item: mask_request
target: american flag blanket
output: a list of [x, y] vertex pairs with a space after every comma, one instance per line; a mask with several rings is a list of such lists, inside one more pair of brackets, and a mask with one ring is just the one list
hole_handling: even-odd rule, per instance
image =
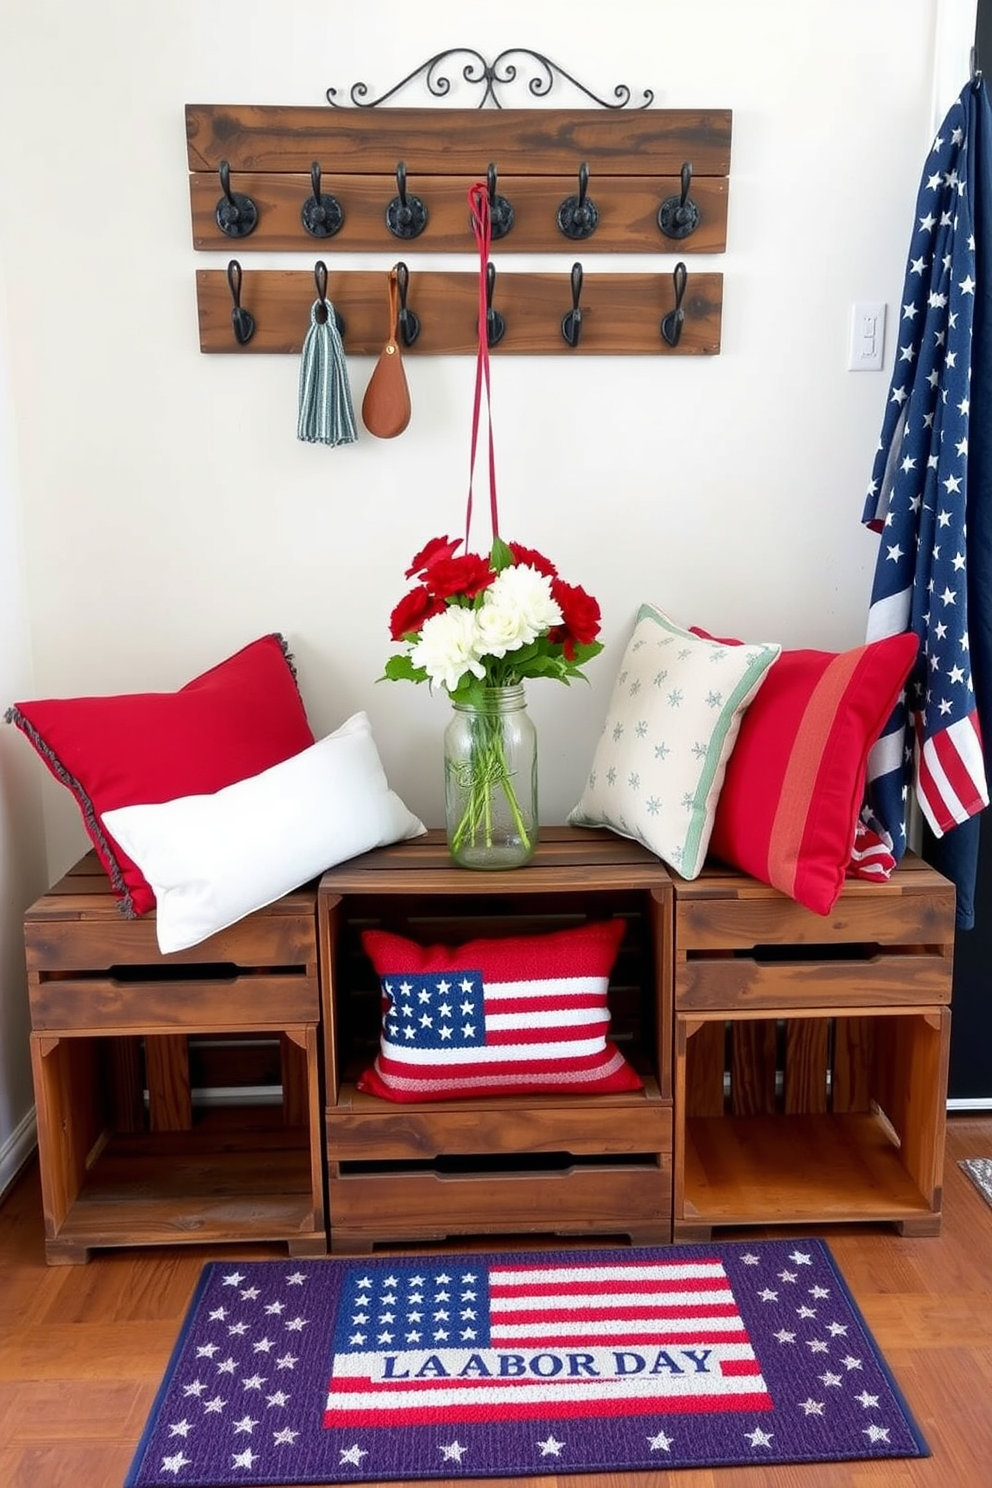
[[912, 795], [937, 838], [983, 810], [988, 803], [982, 739], [972, 680], [969, 643], [967, 522], [969, 428], [972, 416], [970, 375], [976, 295], [976, 250], [972, 203], [973, 148], [981, 99], [969, 83], [950, 110], [935, 137], [921, 177], [900, 308], [894, 367], [862, 521], [880, 536], [869, 611], [868, 640], [913, 629], [921, 641], [917, 671], [869, 758], [866, 824], [898, 860], [906, 848], [908, 806]]
[[670, 1469], [691, 1466], [924, 1456], [928, 1450], [824, 1243], [791, 1240], [649, 1248], [395, 1255], [350, 1259], [210, 1263], [205, 1269], [128, 1477], [127, 1488], [159, 1488], [163, 1485], [302, 1484]]

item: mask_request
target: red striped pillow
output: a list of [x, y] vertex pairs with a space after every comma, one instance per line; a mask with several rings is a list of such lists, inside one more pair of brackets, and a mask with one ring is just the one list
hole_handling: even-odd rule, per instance
[[622, 918], [539, 935], [474, 940], [457, 947], [423, 946], [389, 931], [367, 930], [361, 938], [381, 982], [383, 1015], [379, 1055], [358, 1081], [358, 1089], [394, 1101], [409, 1102], [534, 1093], [594, 1094], [641, 1089], [642, 1081], [607, 1036], [610, 1015], [607, 1002], [608, 982], [625, 928]]
[[824, 915], [831, 911], [843, 887], [854, 844], [858, 817], [863, 801], [868, 754], [890, 715], [917, 657], [918, 641], [914, 633], [904, 633], [837, 654], [812, 650], [782, 651], [743, 718], [719, 798], [709, 849], [711, 855], [777, 888], [811, 910]]

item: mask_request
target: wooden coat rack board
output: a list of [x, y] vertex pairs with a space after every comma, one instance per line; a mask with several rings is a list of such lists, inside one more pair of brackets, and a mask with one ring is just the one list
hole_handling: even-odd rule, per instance
[[[315, 299], [315, 263], [327, 265], [326, 295], [341, 318], [346, 351], [374, 355], [381, 350], [388, 328], [387, 271], [398, 261], [408, 266], [407, 306], [420, 324], [409, 354], [474, 354], [477, 345], [478, 271], [417, 267], [419, 254], [461, 254], [478, 259], [466, 198], [474, 181], [488, 182], [491, 200], [507, 202], [511, 224], [501, 237], [494, 206], [491, 302], [506, 326], [492, 353], [715, 355], [720, 349], [723, 275], [692, 270], [691, 257], [725, 251], [731, 135], [730, 110], [579, 109], [304, 107], [187, 105], [186, 116], [193, 244], [196, 250], [225, 254], [228, 264], [195, 275], [202, 352], [299, 353]], [[650, 272], [591, 272], [590, 261], [603, 253], [665, 256]], [[246, 256], [256, 252], [308, 254], [310, 267], [253, 270]], [[560, 272], [515, 271], [513, 254], [564, 255]], [[337, 253], [385, 255], [380, 269], [335, 268]], [[243, 345], [234, 334], [232, 316], [239, 304], [255, 322], [251, 338]], [[572, 346], [561, 323], [574, 308], [581, 309], [581, 335]], [[662, 334], [661, 323], [678, 311], [676, 340]], [[575, 227], [577, 207], [579, 235], [565, 234], [558, 218]], [[408, 238], [404, 211], [421, 230]]]

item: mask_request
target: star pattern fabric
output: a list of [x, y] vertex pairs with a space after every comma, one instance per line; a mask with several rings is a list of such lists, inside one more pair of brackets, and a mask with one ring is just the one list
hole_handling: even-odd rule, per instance
[[211, 1262], [204, 1271], [126, 1481], [126, 1488], [229, 1488], [233, 1485], [330, 1484], [673, 1470], [682, 1467], [919, 1456], [928, 1450], [824, 1242], [794, 1239], [727, 1244], [372, 1256], [291, 1261]]
[[938, 838], [978, 813], [989, 803], [981, 735], [971, 670], [968, 618], [968, 551], [966, 514], [971, 400], [970, 374], [976, 291], [976, 249], [969, 188], [970, 144], [976, 95], [970, 82], [948, 113], [935, 138], [922, 175], [901, 304], [896, 358], [862, 521], [880, 536], [869, 613], [868, 640], [913, 630], [921, 642], [916, 669], [869, 759], [864, 824], [881, 838], [897, 861], [906, 849], [909, 800], [914, 793], [927, 824]]

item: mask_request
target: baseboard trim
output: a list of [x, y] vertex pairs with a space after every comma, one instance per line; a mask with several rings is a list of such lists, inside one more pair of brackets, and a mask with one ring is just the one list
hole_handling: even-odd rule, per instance
[[0, 1199], [4, 1195], [32, 1156], [37, 1146], [36, 1108], [32, 1107], [0, 1149]]
[[949, 1113], [958, 1112], [987, 1112], [992, 1111], [992, 1096], [967, 1098], [963, 1097], [947, 1099], [946, 1108]]

